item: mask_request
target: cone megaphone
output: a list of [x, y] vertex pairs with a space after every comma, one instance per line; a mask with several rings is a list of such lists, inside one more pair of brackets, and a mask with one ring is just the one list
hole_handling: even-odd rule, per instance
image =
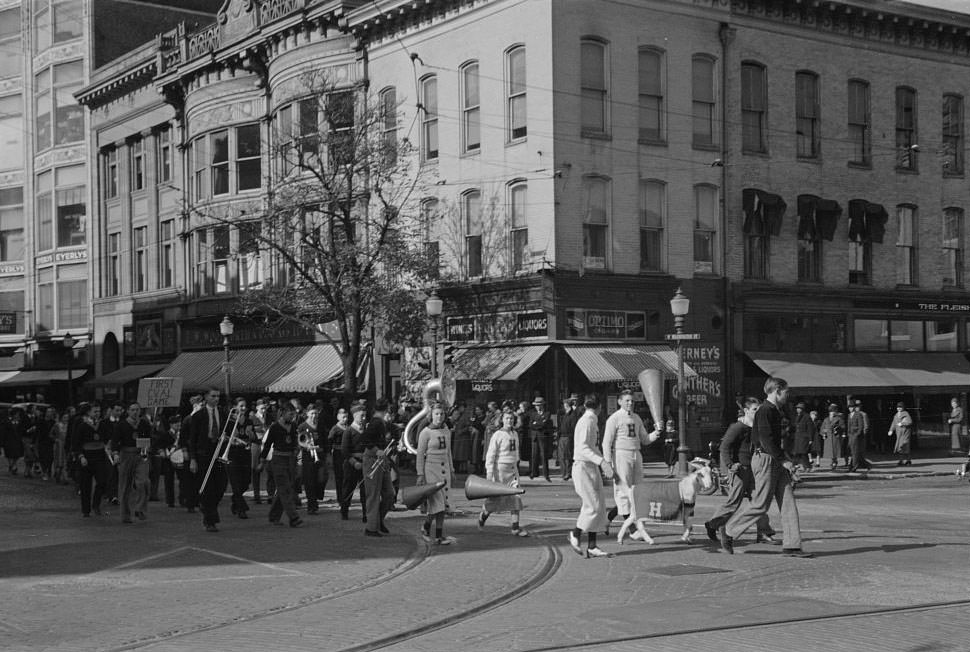
[[465, 485], [465, 495], [468, 500], [474, 500], [482, 498], [488, 498], [513, 495], [520, 495], [525, 493], [525, 490], [517, 487], [513, 488], [501, 483], [491, 481], [476, 475], [468, 475]]
[[401, 495], [402, 503], [410, 510], [416, 509], [425, 499], [443, 488], [447, 484], [443, 481], [431, 484], [416, 485], [414, 486], [401, 488]]
[[663, 392], [663, 377], [661, 371], [654, 369], [646, 369], [638, 374], [638, 380], [643, 391], [646, 402], [657, 428], [662, 428], [663, 424], [662, 402]]

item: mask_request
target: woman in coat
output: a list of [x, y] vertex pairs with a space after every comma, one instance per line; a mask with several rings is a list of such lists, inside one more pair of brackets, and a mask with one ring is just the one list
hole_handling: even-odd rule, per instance
[[962, 450], [961, 437], [964, 418], [962, 409], [957, 398], [953, 397], [951, 400], [951, 411], [947, 422], [949, 425], [951, 436], [951, 454], [958, 454], [962, 455]]
[[824, 459], [830, 460], [830, 469], [835, 470], [838, 463], [838, 457], [843, 454], [843, 440], [846, 431], [844, 417], [838, 410], [838, 406], [834, 403], [829, 405], [828, 412], [828, 416], [823, 420], [820, 430], [823, 439], [824, 445], [822, 454]]
[[806, 469], [810, 468], [809, 454], [813, 440], [815, 436], [815, 425], [806, 410], [806, 404], [800, 401], [796, 406], [796, 415], [794, 419], [794, 426], [793, 447], [792, 452], [795, 463], [800, 465]]
[[913, 420], [906, 410], [903, 401], [897, 404], [897, 412], [894, 416], [889, 431], [888, 436], [896, 435], [896, 441], [893, 452], [900, 456], [896, 466], [911, 465], [910, 450], [910, 442], [912, 431]]

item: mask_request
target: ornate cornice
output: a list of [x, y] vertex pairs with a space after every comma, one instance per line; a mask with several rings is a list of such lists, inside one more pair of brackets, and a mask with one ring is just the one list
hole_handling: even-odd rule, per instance
[[349, 13], [343, 27], [363, 42], [373, 42], [391, 38], [395, 36], [456, 14], [475, 5], [485, 4], [490, 0], [388, 0], [381, 2], [372, 1]]

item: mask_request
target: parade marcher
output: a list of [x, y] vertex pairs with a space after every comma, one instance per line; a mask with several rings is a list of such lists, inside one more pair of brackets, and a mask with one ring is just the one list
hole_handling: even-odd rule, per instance
[[[82, 516], [89, 517], [92, 511], [99, 516], [103, 514], [100, 505], [109, 476], [108, 471], [109, 462], [104, 441], [95, 426], [100, 416], [100, 408], [96, 405], [82, 402], [78, 407], [71, 430], [72, 452], [76, 455], [79, 466], [79, 478]], [[94, 486], [92, 493], [92, 482]]]
[[388, 406], [386, 399], [378, 399], [372, 418], [365, 428], [361, 437], [363, 486], [366, 494], [365, 502], [366, 518], [365, 536], [379, 536], [390, 533], [385, 524], [385, 516], [394, 506], [395, 497], [386, 449], [388, 442], [388, 432], [385, 416]]
[[291, 402], [282, 402], [277, 409], [273, 422], [268, 428], [260, 455], [261, 463], [268, 462], [275, 483], [276, 489], [268, 516], [270, 523], [279, 524], [283, 513], [287, 513], [290, 527], [299, 527], [304, 524], [297, 511], [295, 497], [296, 459], [298, 448], [296, 430], [293, 423], [296, 416], [296, 408]]
[[349, 415], [346, 409], [342, 408], [338, 408], [335, 414], [336, 422], [331, 428], [328, 435], [328, 442], [331, 452], [330, 459], [332, 467], [332, 474], [336, 495], [338, 505], [343, 505], [344, 460], [341, 448], [344, 433], [348, 426]]
[[[256, 400], [255, 409], [249, 416], [249, 426], [252, 432], [252, 438], [250, 444], [250, 455], [251, 483], [253, 491], [253, 499], [256, 504], [262, 504], [261, 489], [261, 480], [263, 472], [260, 462], [260, 454], [268, 426], [266, 413], [269, 407], [269, 400], [261, 398]], [[272, 496], [270, 484], [267, 480], [266, 494], [268, 498]], [[269, 475], [269, 469], [266, 474]]]
[[[751, 427], [756, 413], [761, 405], [761, 401], [753, 396], [743, 400], [742, 416], [728, 427], [720, 443], [719, 451], [721, 472], [730, 482], [727, 499], [705, 524], [708, 537], [714, 542], [718, 542], [718, 531], [740, 507], [744, 498], [750, 499], [754, 484], [754, 477], [751, 470], [752, 455], [751, 436]], [[774, 530], [771, 528], [767, 512], [758, 519], [756, 543], [774, 543]]]
[[33, 415], [15, 408], [14, 412], [19, 420], [18, 430], [20, 431], [23, 451], [24, 467], [24, 477], [29, 478], [34, 477], [38, 460], [38, 455], [35, 420]]
[[228, 457], [229, 463], [226, 471], [231, 492], [231, 513], [241, 519], [247, 519], [249, 507], [244, 495], [248, 489], [253, 475], [251, 445], [255, 437], [254, 431], [248, 420], [247, 402], [240, 397], [235, 403], [235, 411], [230, 411], [229, 417], [230, 421], [227, 432], [228, 444]]
[[773, 499], [780, 507], [783, 536], [783, 554], [792, 557], [811, 558], [813, 554], [802, 549], [799, 519], [793, 488], [794, 465], [780, 446], [784, 435], [782, 423], [782, 413], [789, 391], [787, 382], [781, 378], [769, 377], [764, 386], [766, 400], [755, 413], [752, 426], [751, 441], [753, 449], [751, 468], [754, 478], [754, 486], [749, 504], [734, 514], [718, 531], [722, 552], [733, 553], [733, 541], [753, 525], [757, 524], [767, 512]]
[[838, 459], [841, 453], [843, 437], [845, 436], [845, 421], [836, 404], [833, 403], [828, 406], [828, 416], [823, 420], [820, 430], [823, 440], [823, 458], [829, 460], [831, 470], [836, 470], [838, 463]]
[[204, 408], [204, 397], [200, 393], [189, 397], [190, 413], [180, 422], [178, 441], [182, 455], [182, 464], [177, 470], [179, 489], [178, 504], [187, 509], [188, 513], [194, 513], [198, 504], [198, 483], [200, 479], [192, 469], [189, 452], [192, 436], [192, 419], [195, 414]]
[[619, 513], [625, 522], [629, 516], [631, 509], [630, 497], [635, 487], [643, 475], [643, 464], [641, 448], [650, 444], [659, 437], [659, 432], [648, 433], [639, 415], [633, 413], [633, 396], [631, 390], [623, 390], [618, 397], [618, 409], [608, 417], [604, 428], [602, 448], [603, 456], [614, 469], [615, 479], [613, 490], [615, 506], [608, 510], [606, 531], [608, 535], [609, 525]]
[[54, 455], [54, 446], [55, 438], [54, 427], [57, 422], [57, 411], [52, 407], [48, 407], [45, 411], [42, 418], [35, 423], [35, 438], [36, 442], [38, 459], [41, 470], [41, 476], [43, 480], [49, 480], [52, 476], [52, 467]]
[[165, 496], [167, 507], [175, 507], [175, 470], [170, 458], [171, 451], [175, 444], [175, 429], [171, 425], [167, 416], [159, 414], [156, 418], [151, 430], [151, 445], [149, 451], [149, 502], [159, 501], [159, 485], [163, 479], [165, 483]]
[[961, 438], [963, 428], [964, 416], [963, 410], [957, 397], [952, 397], [950, 403], [951, 407], [951, 411], [947, 420], [949, 427], [951, 436], [950, 455], [962, 455], [963, 453]]
[[850, 452], [849, 472], [854, 472], [864, 468], [866, 471], [871, 470], [872, 464], [866, 460], [866, 442], [869, 435], [869, 422], [868, 417], [862, 409], [862, 404], [860, 400], [855, 400], [850, 412], [847, 425], [847, 435]]
[[[572, 478], [575, 490], [582, 503], [575, 527], [568, 535], [569, 544], [577, 554], [589, 558], [610, 556], [597, 546], [597, 532], [604, 529], [606, 525], [606, 511], [603, 496], [603, 475], [611, 479], [614, 474], [611, 464], [603, 458], [597, 443], [599, 438], [598, 416], [600, 405], [598, 397], [593, 394], [588, 394], [584, 403], [585, 411], [577, 423], [574, 435], [573, 468]], [[586, 551], [581, 548], [581, 536], [585, 532], [588, 538]]]
[[545, 409], [545, 400], [541, 397], [536, 397], [533, 401], [533, 409], [527, 413], [528, 427], [530, 442], [530, 478], [534, 478], [541, 469], [543, 476], [547, 482], [551, 482], [548, 465], [549, 458], [548, 449], [555, 428], [551, 414]]
[[893, 452], [899, 456], [896, 466], [912, 465], [910, 454], [911, 439], [913, 422], [912, 418], [906, 410], [904, 402], [897, 402], [897, 412], [894, 416], [890, 426], [888, 436], [893, 437], [895, 434], [896, 439]]
[[7, 461], [8, 467], [8, 472], [12, 475], [18, 475], [18, 460], [24, 456], [23, 441], [21, 434], [21, 424], [18, 410], [11, 410], [0, 422], [0, 434], [2, 434], [2, 443], [4, 455]]
[[[486, 455], [486, 479], [514, 488], [519, 486], [520, 439], [514, 427], [515, 415], [510, 411], [505, 411], [502, 416], [502, 427], [493, 434]], [[518, 495], [491, 497], [486, 499], [478, 519], [478, 526], [481, 531], [491, 513], [509, 511], [512, 517], [511, 532], [513, 536], [526, 537], [530, 535], [519, 524], [519, 516], [522, 509], [522, 501]]]
[[148, 448], [143, 449], [138, 446], [137, 438], [147, 438], [151, 435], [148, 425], [141, 417], [141, 407], [137, 402], [129, 405], [126, 411], [126, 417], [115, 425], [114, 435], [111, 441], [111, 449], [117, 460], [119, 484], [118, 495], [123, 523], [132, 523], [132, 515], [143, 521], [147, 518], [147, 509], [149, 486], [148, 462], [145, 456]]
[[560, 420], [558, 430], [558, 442], [557, 442], [563, 481], [571, 480], [573, 456], [575, 426], [579, 419], [582, 411], [579, 405], [580, 398], [578, 394], [573, 393], [564, 403], [564, 413]]
[[366, 485], [362, 482], [363, 456], [362, 438], [365, 427], [366, 413], [366, 407], [360, 404], [356, 404], [351, 407], [352, 422], [344, 431], [341, 446], [341, 451], [343, 459], [343, 489], [340, 505], [341, 519], [346, 521], [355, 490], [359, 487], [363, 522], [367, 523], [366, 496]]
[[58, 416], [60, 417], [51, 429], [51, 437], [53, 441], [53, 451], [51, 477], [57, 484], [68, 484], [68, 454], [67, 443], [68, 423], [71, 417], [70, 413], [66, 410]]
[[417, 476], [415, 485], [445, 483], [443, 487], [425, 499], [426, 518], [421, 527], [421, 535], [425, 541], [431, 542], [431, 526], [434, 521], [434, 543], [438, 545], [450, 545], [457, 541], [453, 536], [444, 537], [443, 531], [445, 514], [450, 508], [449, 494], [453, 469], [451, 450], [451, 432], [444, 420], [444, 408], [437, 404], [431, 411], [431, 423], [418, 434], [415, 465]]
[[667, 471], [666, 478], [673, 478], [675, 474], [675, 469], [678, 459], [677, 449], [679, 445], [674, 419], [670, 419], [666, 421], [663, 437], [663, 448], [664, 462], [667, 467]]
[[806, 410], [805, 402], [799, 402], [796, 406], [796, 413], [793, 420], [794, 434], [792, 438], [792, 457], [795, 464], [807, 469], [811, 468], [810, 453], [812, 444], [816, 434], [815, 424]]
[[[191, 472], [196, 475], [199, 485], [199, 507], [202, 514], [204, 529], [209, 532], [218, 532], [217, 525], [220, 521], [218, 508], [228, 483], [225, 465], [214, 459], [219, 453], [218, 444], [225, 426], [226, 415], [220, 413], [218, 406], [221, 391], [216, 388], [210, 388], [205, 394], [205, 405], [190, 417], [189, 455]], [[209, 476], [205, 486], [201, 485], [210, 466]]]
[[319, 510], [319, 503], [322, 499], [324, 488], [328, 480], [326, 461], [329, 446], [325, 446], [319, 428], [319, 408], [312, 405], [306, 410], [306, 418], [297, 427], [297, 434], [300, 445], [300, 471], [306, 498], [307, 515], [317, 514]]

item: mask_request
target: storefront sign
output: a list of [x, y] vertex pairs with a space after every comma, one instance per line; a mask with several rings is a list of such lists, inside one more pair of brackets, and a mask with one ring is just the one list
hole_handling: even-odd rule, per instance
[[145, 408], [168, 407], [176, 407], [180, 405], [183, 382], [182, 377], [156, 377], [154, 378], [144, 378], [139, 381], [138, 396], [138, 403]]
[[448, 317], [446, 323], [446, 340], [455, 343], [465, 343], [474, 342], [476, 333], [474, 317]]
[[[722, 400], [722, 389], [721, 380], [722, 376], [721, 347], [716, 344], [710, 345], [700, 344], [693, 346], [683, 345], [684, 362], [696, 372], [697, 376], [688, 376], [684, 378], [685, 389], [687, 394], [686, 399], [689, 404], [693, 403], [697, 408], [703, 408], [714, 405], [720, 405]], [[676, 383], [673, 388], [673, 396], [677, 397]]]
[[[305, 343], [314, 342], [315, 332], [306, 326], [290, 323], [273, 324], [272, 328], [253, 325], [236, 325], [231, 341], [233, 346], [254, 345], [279, 345], [295, 343]], [[217, 348], [222, 346], [222, 338], [218, 325], [214, 324], [206, 328], [185, 325], [182, 329], [182, 349]]]
[[490, 380], [472, 380], [471, 383], [471, 390], [474, 392], [489, 392], [493, 391], [493, 382]]
[[10, 264], [0, 265], [0, 274], [23, 274], [25, 270], [24, 264], [14, 264]]
[[12, 311], [0, 312], [0, 334], [15, 334], [17, 331], [16, 326], [17, 318], [17, 313]]
[[548, 319], [545, 312], [539, 311], [535, 312], [524, 313], [517, 316], [517, 320], [516, 329], [517, 339], [540, 338], [544, 338], [548, 336]]
[[504, 312], [480, 315], [448, 317], [445, 326], [446, 340], [453, 343], [494, 342], [503, 342], [512, 340], [543, 339], [548, 338], [548, 315], [542, 311], [532, 311], [524, 313]]
[[644, 312], [634, 312], [578, 309], [566, 309], [566, 334], [568, 338], [585, 339], [645, 339], [646, 331], [646, 320]]
[[884, 301], [859, 299], [854, 302], [856, 308], [867, 308], [883, 310], [891, 310], [944, 313], [970, 313], [970, 303], [966, 302], [950, 301], [916, 300], [899, 300]]

